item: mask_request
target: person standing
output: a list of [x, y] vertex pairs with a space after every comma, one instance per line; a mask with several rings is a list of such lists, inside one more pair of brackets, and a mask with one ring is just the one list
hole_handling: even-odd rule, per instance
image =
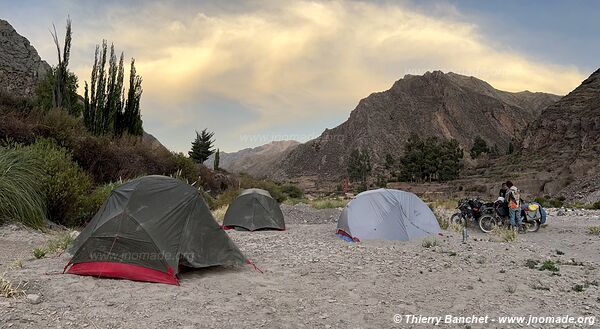
[[517, 229], [520, 230], [522, 225], [522, 220], [520, 214], [521, 210], [520, 203], [520, 196], [518, 188], [510, 181], [506, 181], [506, 185], [508, 189], [506, 195], [506, 200], [508, 204], [509, 211], [510, 223], [513, 229]]
[[499, 192], [499, 197], [504, 198], [502, 199], [506, 200], [506, 194], [508, 190], [506, 183], [502, 183], [501, 188]]

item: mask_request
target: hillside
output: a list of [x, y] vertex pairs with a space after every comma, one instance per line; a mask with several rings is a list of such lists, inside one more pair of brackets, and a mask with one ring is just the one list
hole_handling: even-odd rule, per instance
[[559, 101], [544, 109], [539, 119], [532, 123], [528, 129], [523, 144], [524, 154], [536, 154], [541, 155], [534, 164], [539, 168], [552, 171], [556, 177], [555, 182], [558, 188], [571, 184], [563, 193], [568, 197], [580, 199], [584, 197], [586, 201], [600, 200], [600, 160], [598, 156], [600, 152], [600, 69], [593, 73], [575, 89]]
[[[230, 172], [237, 173], [245, 172], [255, 177], [262, 178], [288, 154], [301, 143], [291, 140], [285, 141], [275, 141], [253, 148], [248, 148], [235, 152], [228, 153], [226, 152], [220, 152], [220, 167]], [[209, 158], [204, 164], [212, 168], [214, 160], [214, 154], [209, 157]]]
[[543, 93], [522, 92], [514, 93], [497, 90], [486, 82], [476, 78], [450, 73], [445, 74], [439, 71], [425, 73], [421, 76], [407, 75], [395, 83], [389, 90], [372, 94], [359, 102], [347, 121], [332, 129], [326, 129], [321, 136], [297, 147], [286, 156], [275, 171], [274, 176], [281, 179], [311, 176], [320, 179], [336, 179], [345, 176], [347, 159], [353, 149], [369, 150], [371, 162], [376, 170], [383, 164], [385, 155], [389, 153], [396, 159], [401, 155], [404, 143], [411, 134], [416, 133], [422, 137], [455, 138], [464, 149], [470, 149], [475, 137], [480, 136], [490, 145], [496, 145], [501, 152], [506, 150], [512, 139], [521, 139], [525, 126], [537, 118], [544, 108], [558, 100], [559, 96]]
[[0, 19], [0, 60], [0, 91], [14, 96], [25, 97], [30, 97], [34, 95], [36, 85], [46, 74], [51, 69], [48, 63], [42, 60], [35, 49], [26, 38], [18, 34], [17, 32], [7, 21]]

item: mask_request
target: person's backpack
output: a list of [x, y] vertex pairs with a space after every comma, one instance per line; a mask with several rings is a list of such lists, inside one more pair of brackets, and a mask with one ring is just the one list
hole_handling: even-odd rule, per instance
[[508, 198], [509, 202], [508, 204], [509, 208], [514, 209], [518, 208], [520, 203], [520, 195], [518, 189], [512, 189], [512, 188], [508, 190]]

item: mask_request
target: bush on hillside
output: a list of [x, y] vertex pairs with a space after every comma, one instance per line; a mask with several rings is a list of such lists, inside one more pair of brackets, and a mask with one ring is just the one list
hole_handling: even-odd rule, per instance
[[283, 193], [280, 185], [270, 180], [258, 180], [246, 174], [240, 174], [240, 186], [242, 189], [257, 188], [265, 190], [269, 192], [272, 197], [280, 203], [286, 200], [287, 196]]
[[90, 221], [100, 208], [109, 196], [112, 191], [116, 188], [123, 184], [125, 182], [119, 181], [120, 182], [108, 183], [97, 187], [89, 194], [84, 196], [81, 200], [80, 206], [75, 220], [74, 226], [83, 226]]
[[302, 198], [304, 195], [304, 191], [300, 188], [297, 186], [290, 184], [283, 184], [281, 188], [282, 193], [286, 195], [289, 198], [295, 199]]
[[171, 171], [178, 173], [177, 177], [187, 181], [187, 182], [191, 184], [199, 180], [200, 174], [200, 170], [197, 164], [193, 160], [186, 156], [182, 153], [172, 153], [172, 162], [173, 162]]
[[78, 225], [75, 220], [82, 202], [82, 198], [89, 193], [92, 187], [92, 181], [88, 174], [81, 169], [72, 159], [68, 150], [58, 146], [51, 141], [46, 139], [40, 139], [33, 144], [23, 148], [27, 156], [34, 159], [38, 159], [42, 165], [41, 169], [44, 175], [41, 181], [42, 190], [46, 197], [47, 213], [50, 220], [57, 223], [65, 225]]
[[16, 220], [30, 227], [39, 228], [43, 226], [46, 215], [45, 199], [41, 186], [41, 180], [43, 176], [40, 164], [36, 159], [27, 156], [19, 149], [4, 147], [0, 147], [0, 222], [8, 220]]
[[214, 210], [228, 205], [236, 199], [240, 192], [240, 189], [236, 188], [230, 188], [226, 190], [223, 193], [219, 194], [212, 205], [211, 209]]

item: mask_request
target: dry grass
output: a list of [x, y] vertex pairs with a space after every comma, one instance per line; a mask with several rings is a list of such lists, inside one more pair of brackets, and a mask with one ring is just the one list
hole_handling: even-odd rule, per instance
[[445, 200], [437, 200], [429, 202], [428, 205], [433, 209], [438, 208], [442, 208], [451, 210], [456, 209], [458, 201], [453, 199], [447, 199]]
[[9, 266], [9, 269], [21, 269], [23, 266], [22, 260], [20, 259], [16, 259], [16, 260], [12, 262]]
[[346, 206], [348, 202], [348, 200], [338, 199], [319, 199], [311, 201], [309, 203], [313, 208], [318, 209], [319, 209], [342, 208]]
[[224, 217], [229, 206], [230, 205], [224, 205], [219, 208], [212, 211], [212, 213], [214, 217], [217, 222], [222, 223], [224, 219]]
[[7, 273], [2, 273], [0, 276], [0, 296], [7, 298], [16, 297], [25, 295], [25, 287], [26, 285], [21, 282], [15, 286], [13, 286], [12, 282], [4, 276]]
[[450, 223], [447, 228], [457, 233], [462, 233], [464, 228], [463, 225], [462, 225], [458, 223]]
[[502, 241], [507, 242], [511, 242], [516, 240], [518, 236], [518, 234], [516, 231], [509, 228], [497, 226], [493, 228], [492, 233], [493, 234], [499, 237]]
[[431, 248], [437, 246], [438, 244], [437, 240], [434, 238], [427, 238], [422, 241], [422, 246], [425, 248]]
[[595, 235], [600, 235], [600, 226], [592, 226], [588, 227], [588, 234]]

